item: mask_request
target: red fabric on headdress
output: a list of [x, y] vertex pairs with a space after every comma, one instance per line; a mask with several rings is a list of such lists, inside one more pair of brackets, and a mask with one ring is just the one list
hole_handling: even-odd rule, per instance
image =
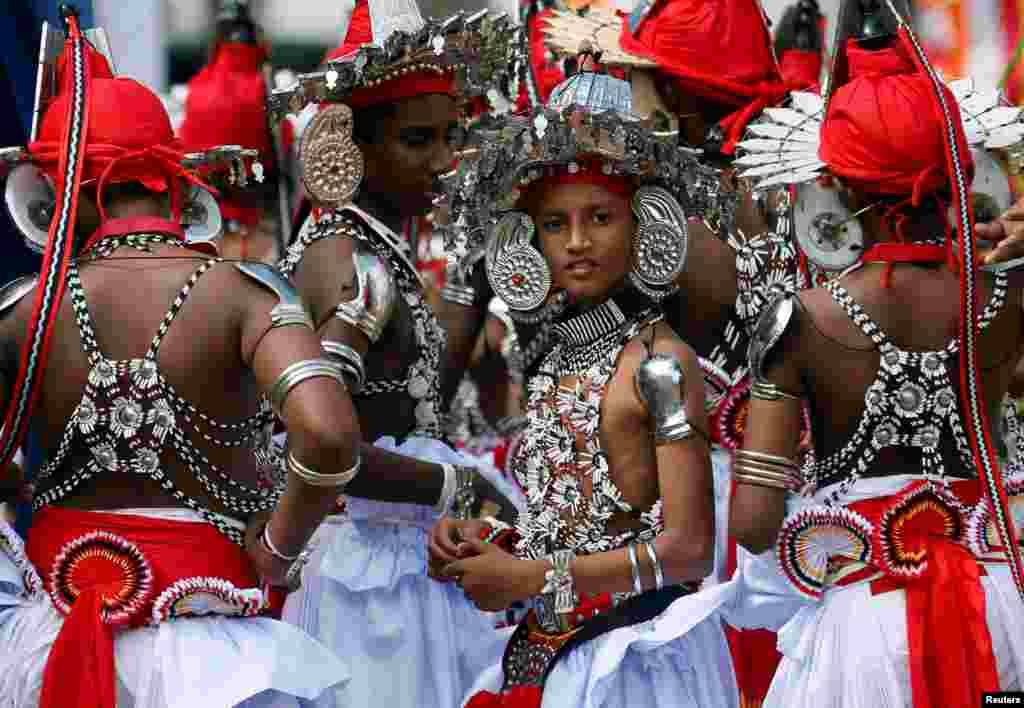
[[819, 83], [823, 61], [821, 52], [813, 50], [800, 50], [793, 49], [783, 52], [779, 62], [782, 75], [787, 83], [804, 85], [817, 89]]
[[[112, 184], [135, 181], [156, 192], [167, 191], [178, 177], [197, 182], [180, 164], [184, 156], [184, 150], [174, 135], [169, 117], [163, 104], [155, 94], [139, 82], [125, 78], [111, 78], [109, 67], [99, 54], [93, 53], [93, 64], [98, 73], [92, 77], [89, 93], [89, 114], [82, 182], [98, 182]], [[46, 174], [59, 183], [62, 178], [59, 167], [64, 124], [70, 102], [70, 94], [64, 91], [48, 106], [41, 121], [37, 140], [28, 146], [32, 159]]]
[[686, 92], [740, 108], [720, 123], [727, 136], [723, 151], [731, 152], [747, 124], [763, 108], [782, 101], [790, 89], [807, 88], [807, 84], [791, 86], [784, 82], [771, 48], [771, 39], [763, 12], [757, 0], [661, 0], [645, 19], [636, 35], [631, 34], [625, 17], [620, 38], [620, 47], [629, 53], [656, 61], [660, 70], [674, 77]]
[[[455, 89], [452, 74], [448, 73], [441, 75], [431, 72], [411, 72], [396, 79], [385, 81], [373, 87], [360, 88], [351, 92], [344, 102], [354, 109], [364, 108], [374, 104], [391, 102], [422, 95], [434, 94], [455, 95]], [[323, 63], [347, 58], [363, 46], [376, 42], [382, 43], [385, 38], [373, 38], [372, 25], [368, 0], [357, 0], [349, 21], [345, 37], [341, 45], [325, 55]]]
[[185, 104], [185, 115], [180, 130], [180, 137], [187, 151], [202, 151], [218, 145], [240, 145], [244, 148], [258, 150], [263, 164], [270, 165], [274, 163], [265, 107], [266, 89], [261, 68], [266, 59], [266, 52], [262, 47], [236, 42], [229, 42], [218, 45], [211, 62], [188, 83], [189, 92]]
[[[528, 42], [529, 58], [533, 76], [536, 81], [539, 104], [546, 104], [553, 89], [566, 77], [559, 61], [549, 61], [549, 52], [545, 43], [546, 37], [544, 30], [546, 20], [554, 16], [555, 12], [551, 7], [539, 13], [532, 14], [528, 23]], [[532, 105], [526, 80], [522, 81], [516, 107], [516, 111], [522, 111]]]
[[632, 197], [638, 187], [630, 177], [618, 175], [609, 175], [602, 173], [600, 160], [596, 159], [591, 162], [584, 160], [575, 162], [578, 168], [576, 172], [570, 172], [567, 165], [545, 168], [545, 174], [529, 183], [523, 191], [517, 203], [517, 207], [521, 207], [530, 201], [540, 191], [554, 186], [566, 184], [591, 184], [602, 188], [612, 193], [627, 197]]
[[[944, 139], [945, 126], [934, 108], [933, 89], [928, 78], [917, 72], [911, 59], [900, 45], [880, 50], [863, 50], [851, 41], [847, 48], [850, 76], [849, 82], [837, 88], [830, 101], [827, 115], [822, 127], [819, 154], [832, 173], [841, 177], [854, 188], [870, 194], [907, 195], [917, 205], [923, 196], [949, 186]], [[965, 168], [973, 176], [973, 164], [968, 151], [963, 155]], [[949, 90], [943, 87], [949, 105], [956, 106], [955, 98]]]

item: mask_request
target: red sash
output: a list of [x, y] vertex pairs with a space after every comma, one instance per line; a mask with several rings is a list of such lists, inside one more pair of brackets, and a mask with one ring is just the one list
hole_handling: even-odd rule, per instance
[[178, 522], [127, 515], [79, 511], [50, 507], [36, 513], [26, 549], [28, 556], [44, 580], [46, 591], [66, 619], [50, 652], [44, 672], [40, 708], [115, 708], [114, 628], [138, 627], [154, 619], [154, 608], [161, 617], [208, 613], [211, 602], [243, 615], [258, 612], [260, 603], [241, 599], [235, 589], [257, 588], [259, 583], [243, 550], [230, 542], [208, 523]]
[[[852, 503], [846, 507], [864, 516], [881, 532], [873, 547], [883, 553], [872, 560], [871, 567], [886, 574], [871, 584], [875, 593], [901, 588], [906, 592], [908, 644], [913, 703], [914, 708], [982, 705], [982, 693], [999, 691], [998, 675], [986, 614], [986, 598], [980, 579], [984, 569], [962, 543], [964, 533], [963, 520], [956, 510], [927, 495], [913, 496], [924, 484], [916, 484], [902, 494]], [[981, 489], [978, 480], [953, 482], [951, 491], [962, 504], [972, 505], [979, 501]], [[914, 577], [912, 568], [923, 565], [923, 572]]]

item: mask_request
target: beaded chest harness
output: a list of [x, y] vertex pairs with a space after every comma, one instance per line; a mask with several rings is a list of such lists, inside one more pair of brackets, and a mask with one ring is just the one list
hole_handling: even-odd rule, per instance
[[[841, 449], [805, 468], [810, 491], [837, 484], [825, 498], [788, 516], [782, 527], [776, 549], [782, 571], [799, 592], [819, 598], [827, 586], [876, 571], [887, 576], [910, 578], [924, 573], [928, 555], [919, 539], [940, 534], [966, 546], [978, 559], [987, 559], [1001, 546], [985, 498], [965, 503], [961, 487], [972, 482], [956, 482], [947, 477], [940, 444], [944, 436], [951, 436], [964, 467], [971, 470], [973, 462], [950, 371], [954, 370], [959, 341], [954, 340], [940, 351], [911, 352], [899, 348], [835, 279], [825, 285], [832, 297], [880, 351], [880, 365], [875, 379], [865, 393], [865, 409], [854, 434]], [[884, 504], [875, 499], [844, 506], [844, 499], [854, 484], [872, 468], [880, 451], [890, 446], [921, 450], [921, 479]], [[1006, 302], [1007, 280], [1002, 274], [996, 278], [992, 296], [978, 322], [981, 330], [990, 324]], [[1024, 518], [1024, 483], [1006, 482], [1011, 512], [1019, 524]]]
[[[159, 370], [159, 347], [197, 281], [221, 259], [206, 260], [190, 277], [172, 303], [142, 359], [115, 360], [105, 357], [100, 349], [76, 264], [68, 266], [68, 284], [83, 349], [91, 366], [83, 397], [69, 420], [56, 453], [39, 472], [40, 489], [33, 504], [36, 509], [65, 499], [82, 483], [98, 475], [120, 473], [149, 478], [159, 483], [165, 492], [200, 515], [236, 544], [243, 545], [243, 533], [183, 491], [161, 470], [161, 459], [172, 451], [209, 494], [233, 514], [245, 515], [273, 509], [283, 489], [284, 480], [270, 454], [270, 445], [273, 414], [267, 401], [263, 400], [259, 412], [239, 422], [226, 425], [210, 417], [181, 396]], [[251, 447], [260, 467], [260, 479], [255, 486], [240, 482], [209, 460], [187, 436], [186, 425], [213, 447], [229, 448]], [[142, 234], [105, 240], [92, 253], [101, 257], [124, 245], [144, 250], [154, 243], [174, 245], [178, 242], [163, 236]], [[77, 447], [87, 449], [90, 460], [66, 477], [53, 478]]]
[[[663, 528], [660, 499], [650, 510], [639, 516], [642, 528], [610, 536], [606, 526], [616, 513], [634, 513], [609, 474], [608, 458], [600, 439], [601, 404], [623, 346], [647, 325], [661, 319], [650, 310], [628, 318], [611, 299], [593, 309], [556, 325], [558, 342], [542, 364], [540, 373], [529, 381], [528, 424], [523, 441], [511, 462], [511, 470], [527, 494], [527, 510], [516, 525], [521, 538], [517, 552], [528, 558], [542, 558], [557, 549], [569, 549], [579, 554], [591, 554], [620, 548], [633, 541], [652, 540]], [[561, 376], [576, 376], [574, 386], [559, 384]]]
[[335, 211], [324, 211], [313, 228], [304, 230], [278, 266], [284, 276], [291, 277], [309, 246], [325, 238], [342, 237], [353, 239], [370, 246], [376, 255], [389, 266], [403, 300], [409, 308], [413, 319], [417, 358], [410, 366], [402, 378], [368, 379], [354, 398], [367, 398], [378, 395], [404, 393], [417, 403], [415, 410], [416, 428], [412, 433], [438, 438], [442, 432], [440, 385], [440, 371], [441, 359], [446, 343], [446, 334], [439, 324], [431, 307], [425, 298], [419, 277], [403, 255], [396, 252], [393, 244], [374, 237], [374, 231]]

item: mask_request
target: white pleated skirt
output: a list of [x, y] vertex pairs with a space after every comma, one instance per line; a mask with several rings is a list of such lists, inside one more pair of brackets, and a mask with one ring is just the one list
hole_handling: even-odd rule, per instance
[[[301, 699], [311, 700], [349, 677], [349, 668], [331, 652], [297, 628], [273, 619], [209, 616], [171, 619], [156, 626], [119, 631], [114, 637], [118, 708], [272, 708], [298, 707]], [[12, 559], [0, 551], [0, 706], [7, 708], [33, 708], [38, 704], [47, 658], [65, 620], [45, 593], [27, 596], [21, 572]]]
[[[419, 505], [377, 503], [351, 498], [344, 517], [332, 517], [316, 532], [314, 553], [304, 571], [302, 589], [288, 597], [283, 618], [303, 628], [344, 658], [351, 670], [351, 680], [320, 697], [314, 704], [319, 708], [453, 708], [504, 642], [506, 634], [495, 628], [499, 616], [479, 611], [455, 585], [438, 583], [427, 576], [429, 530], [438, 519], [430, 508]], [[436, 440], [412, 438], [396, 448], [391, 438], [379, 440], [377, 446], [405, 455], [439, 463], [467, 464], [465, 457]]]

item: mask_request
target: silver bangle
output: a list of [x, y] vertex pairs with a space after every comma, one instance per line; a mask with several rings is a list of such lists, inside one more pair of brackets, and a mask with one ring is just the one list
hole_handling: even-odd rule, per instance
[[441, 294], [442, 299], [452, 303], [468, 307], [472, 307], [476, 299], [476, 293], [475, 289], [469, 286], [451, 284], [447, 284], [442, 287]]
[[553, 568], [545, 572], [545, 584], [540, 594], [554, 596], [554, 613], [559, 614], [568, 614], [574, 611], [576, 604], [576, 596], [574, 586], [574, 581], [571, 571], [571, 564], [576, 555], [571, 550], [558, 550], [545, 559], [552, 563]]
[[365, 383], [366, 377], [364, 361], [357, 351], [344, 343], [332, 340], [323, 340], [320, 346], [329, 360], [337, 362], [341, 367], [344, 374], [348, 374], [346, 380], [352, 393], [358, 393]]
[[279, 551], [273, 543], [271, 539], [269, 531], [270, 527], [270, 523], [269, 521], [263, 526], [262, 541], [271, 554], [278, 559], [288, 562], [292, 562], [298, 560], [302, 553], [301, 552], [293, 556], [289, 556]]
[[654, 543], [646, 541], [644, 545], [653, 567], [656, 585], [656, 590], [661, 590], [664, 586], [664, 580], [663, 569], [655, 550]]
[[299, 384], [311, 378], [322, 377], [331, 378], [339, 382], [342, 386], [346, 385], [341, 369], [337, 363], [321, 358], [304, 360], [291, 364], [280, 375], [272, 387], [270, 397], [272, 408], [278, 416], [282, 416], [283, 406], [290, 392]]
[[477, 473], [474, 467], [459, 466], [455, 467], [456, 475], [456, 485], [452, 503], [452, 517], [458, 519], [467, 520], [471, 518], [473, 508], [477, 501], [477, 497], [474, 486]]
[[631, 566], [634, 590], [637, 595], [642, 594], [643, 590], [640, 573], [638, 557], [635, 544], [631, 544], [627, 546], [628, 554]]
[[444, 479], [441, 493], [437, 502], [434, 507], [435, 512], [442, 515], [447, 515], [451, 510], [457, 488], [456, 469], [454, 465], [445, 463], [441, 464], [444, 474]]
[[357, 455], [355, 463], [348, 469], [342, 472], [334, 474], [325, 474], [312, 469], [299, 462], [290, 450], [287, 459], [287, 468], [305, 483], [317, 487], [330, 487], [337, 488], [347, 486], [357, 475], [361, 466], [361, 457]]

